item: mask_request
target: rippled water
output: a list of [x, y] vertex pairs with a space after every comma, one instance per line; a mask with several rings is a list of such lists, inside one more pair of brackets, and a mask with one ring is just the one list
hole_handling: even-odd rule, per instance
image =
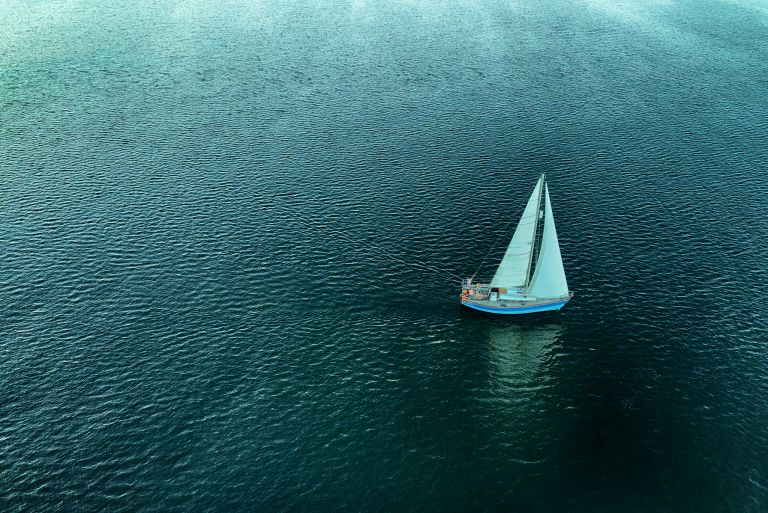
[[[768, 242], [768, 5], [759, 1], [377, 2], [141, 1], [130, 6], [110, 2], [5, 0], [0, 7], [0, 509], [4, 511], [635, 511], [756, 512], [768, 510]], [[457, 275], [470, 274], [517, 216], [540, 172], [548, 176], [573, 301], [559, 314], [514, 319], [486, 317], [459, 308]], [[491, 275], [505, 242], [496, 245], [482, 274]]]

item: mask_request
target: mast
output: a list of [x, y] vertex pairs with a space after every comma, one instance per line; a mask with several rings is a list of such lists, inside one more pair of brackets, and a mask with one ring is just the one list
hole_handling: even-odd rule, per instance
[[[530, 283], [531, 277], [531, 271], [533, 260], [533, 256], [535, 252], [536, 233], [537, 233], [540, 214], [541, 201], [543, 189], [543, 186], [539, 192], [536, 205], [536, 219], [531, 242], [531, 250], [528, 256], [528, 263], [525, 282], [523, 286], [527, 289]], [[543, 173], [538, 181], [546, 187], [546, 177]]]

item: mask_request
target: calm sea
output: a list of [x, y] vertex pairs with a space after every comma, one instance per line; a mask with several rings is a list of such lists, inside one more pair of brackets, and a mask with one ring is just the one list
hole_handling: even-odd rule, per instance
[[[335, 1], [211, 0], [112, 2], [92, 0], [3, 0], [0, 14], [0, 511], [284, 512], [768, 512], [768, 4], [762, 0], [513, 1], [425, 0]], [[457, 303], [459, 280], [491, 253], [479, 276], [490, 277], [539, 173], [547, 173], [569, 286], [577, 293], [563, 312], [522, 318], [496, 318], [465, 311]]]

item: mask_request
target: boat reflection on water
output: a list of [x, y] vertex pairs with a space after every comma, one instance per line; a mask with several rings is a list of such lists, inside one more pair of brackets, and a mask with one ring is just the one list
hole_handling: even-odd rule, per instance
[[548, 321], [544, 323], [489, 326], [487, 402], [483, 405], [482, 414], [489, 458], [497, 458], [506, 465], [519, 465], [520, 478], [535, 474], [539, 465], [543, 465], [553, 450], [552, 443], [553, 415], [556, 402], [556, 373], [554, 367], [560, 349], [563, 327], [560, 323]]
[[546, 371], [548, 364], [552, 362], [559, 338], [562, 332], [562, 325], [553, 321], [546, 324], [526, 325], [515, 325], [499, 327], [491, 327], [489, 333], [489, 384], [491, 399], [506, 404], [525, 403], [538, 391], [547, 387], [550, 377]]

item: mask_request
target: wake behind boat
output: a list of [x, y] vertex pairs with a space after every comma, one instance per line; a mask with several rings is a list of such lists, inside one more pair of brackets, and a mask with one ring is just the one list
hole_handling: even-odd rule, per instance
[[[569, 292], [562, 261], [545, 175], [541, 175], [536, 185], [503, 258], [490, 283], [473, 283], [473, 277], [462, 280], [461, 302], [464, 306], [485, 312], [501, 314], [521, 314], [557, 310], [563, 307], [571, 298], [573, 293]], [[534, 256], [537, 245], [537, 234], [541, 218], [543, 222], [537, 256], [534, 266]], [[541, 210], [542, 201], [545, 207]]]

